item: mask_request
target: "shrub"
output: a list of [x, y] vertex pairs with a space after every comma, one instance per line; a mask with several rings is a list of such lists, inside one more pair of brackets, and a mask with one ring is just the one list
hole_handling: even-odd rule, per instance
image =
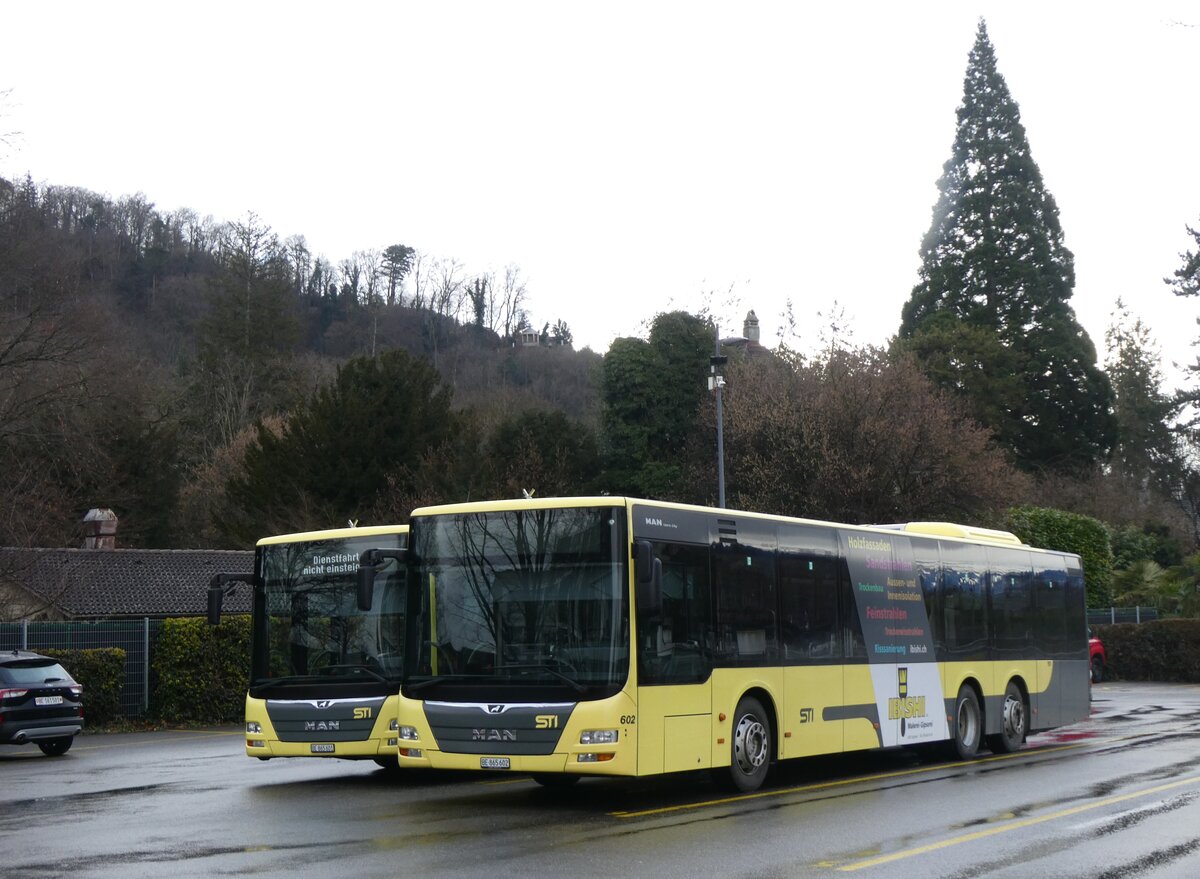
[[1138, 624], [1128, 623], [1093, 627], [1093, 631], [1103, 641], [1107, 657], [1106, 676], [1127, 680], [1200, 683], [1200, 619], [1168, 619]]
[[42, 654], [58, 660], [73, 678], [84, 687], [83, 697], [84, 701], [85, 723], [89, 725], [102, 725], [110, 723], [120, 715], [120, 697], [124, 679], [126, 652], [123, 648], [96, 648], [90, 649], [39, 650]]
[[165, 620], [159, 635], [152, 668], [156, 676], [154, 691], [154, 709], [160, 718], [169, 721], [225, 722], [241, 719], [249, 676], [250, 617], [246, 615], [226, 615], [218, 626], [211, 627], [204, 618], [175, 618]]
[[1108, 529], [1097, 519], [1057, 509], [1022, 505], [1008, 510], [1007, 527], [1027, 544], [1045, 549], [1079, 554], [1083, 565], [1087, 595], [1088, 607], [1105, 607], [1111, 605], [1111, 585], [1113, 558]]

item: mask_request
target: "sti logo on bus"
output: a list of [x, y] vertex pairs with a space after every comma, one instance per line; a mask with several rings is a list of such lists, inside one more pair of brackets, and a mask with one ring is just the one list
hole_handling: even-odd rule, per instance
[[537, 715], [535, 718], [535, 728], [540, 729], [557, 729], [559, 725], [559, 717], [556, 715]]
[[368, 706], [366, 707], [356, 707], [353, 711], [353, 716], [355, 720], [370, 719], [372, 715], [372, 708]]
[[898, 697], [888, 699], [888, 720], [901, 720], [901, 735], [904, 735], [907, 719], [926, 716], [926, 696], [909, 697], [907, 679], [909, 670], [905, 667], [898, 667], [897, 671]]
[[515, 730], [509, 729], [483, 728], [472, 728], [472, 741], [496, 741], [500, 742], [513, 741], [517, 741], [517, 734]]

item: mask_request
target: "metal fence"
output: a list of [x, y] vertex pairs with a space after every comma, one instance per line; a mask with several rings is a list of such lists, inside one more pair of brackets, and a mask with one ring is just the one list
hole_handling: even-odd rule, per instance
[[1158, 610], [1154, 607], [1139, 606], [1119, 608], [1115, 607], [1096, 609], [1087, 609], [1087, 620], [1089, 625], [1098, 625], [1122, 623], [1142, 623], [1159, 618]]
[[124, 717], [140, 717], [148, 711], [150, 698], [150, 659], [162, 620], [145, 618], [128, 620], [0, 623], [0, 652], [18, 649], [31, 651], [104, 648], [120, 647], [126, 651], [125, 677], [120, 698], [120, 711]]

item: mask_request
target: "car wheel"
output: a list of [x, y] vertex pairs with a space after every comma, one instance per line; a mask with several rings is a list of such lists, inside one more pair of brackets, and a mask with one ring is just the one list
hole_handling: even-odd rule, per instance
[[1091, 679], [1093, 683], [1098, 683], [1102, 682], [1104, 674], [1104, 664], [1100, 657], [1097, 656], [1092, 658], [1091, 667]]
[[69, 749], [73, 742], [73, 736], [62, 737], [45, 740], [37, 743], [42, 752], [47, 756], [56, 757], [65, 754]]
[[1000, 733], [988, 736], [987, 741], [988, 747], [996, 754], [1016, 752], [1023, 743], [1028, 732], [1028, 711], [1021, 690], [1015, 682], [1010, 681], [1007, 686], [1003, 704], [1001, 721], [1002, 729]]
[[963, 685], [958, 694], [955, 705], [953, 736], [953, 750], [956, 757], [963, 760], [970, 759], [976, 755], [982, 738], [982, 716], [977, 696], [973, 688], [968, 685]]

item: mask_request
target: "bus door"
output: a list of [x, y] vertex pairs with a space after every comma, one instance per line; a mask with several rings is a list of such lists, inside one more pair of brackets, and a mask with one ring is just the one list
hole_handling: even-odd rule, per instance
[[711, 729], [711, 680], [713, 640], [708, 557], [707, 547], [682, 544], [654, 543], [654, 551], [662, 564], [662, 611], [654, 616], [638, 616], [638, 774], [709, 768], [712, 762]]

